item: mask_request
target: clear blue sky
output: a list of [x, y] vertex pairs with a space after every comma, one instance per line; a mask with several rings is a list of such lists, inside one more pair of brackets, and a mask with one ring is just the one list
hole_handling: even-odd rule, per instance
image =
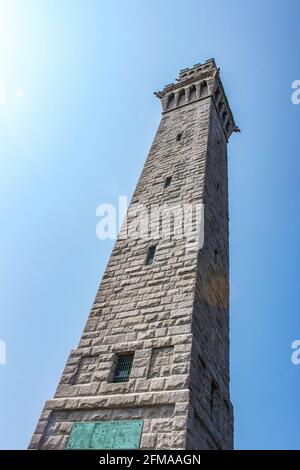
[[300, 107], [291, 103], [291, 82], [300, 78], [299, 31], [300, 1], [249, 1], [105, 0], [0, 0], [0, 81], [6, 84], [6, 101], [0, 105], [0, 261], [0, 338], [7, 344], [7, 365], [0, 365], [0, 448], [26, 448], [45, 400], [52, 397], [70, 350], [76, 346], [113, 244], [96, 238], [96, 207], [103, 202], [117, 203], [119, 194], [131, 195], [160, 119], [160, 104], [152, 93], [173, 81], [180, 69], [214, 57], [221, 70], [223, 82], [241, 134], [233, 135], [229, 147], [231, 283], [231, 388], [235, 414], [235, 446], [239, 449], [300, 449], [300, 368], [290, 362], [292, 340], [300, 339], [299, 239], [300, 219], [299, 149], [300, 145]]

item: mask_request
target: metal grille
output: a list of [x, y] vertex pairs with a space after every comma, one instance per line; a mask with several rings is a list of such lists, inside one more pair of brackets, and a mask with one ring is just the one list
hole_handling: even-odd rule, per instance
[[149, 247], [145, 263], [147, 265], [149, 265], [153, 263], [155, 254], [156, 246], [153, 246]]
[[128, 381], [130, 376], [131, 371], [133, 362], [134, 354], [132, 353], [133, 354], [129, 354], [119, 355], [118, 357], [113, 379], [112, 381], [113, 383], [124, 382]]

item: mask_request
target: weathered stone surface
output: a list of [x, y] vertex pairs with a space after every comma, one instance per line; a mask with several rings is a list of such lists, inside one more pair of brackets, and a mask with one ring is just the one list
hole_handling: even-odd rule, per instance
[[[157, 233], [151, 239], [119, 237], [115, 244], [78, 347], [71, 352], [54, 398], [47, 402], [30, 444], [31, 449], [64, 449], [74, 421], [143, 419], [142, 449], [227, 449], [233, 446], [233, 415], [229, 395], [229, 326], [228, 295], [229, 273], [228, 232], [227, 141], [235, 126], [214, 61], [210, 61], [181, 72], [177, 83], [168, 86], [156, 95], [161, 99], [163, 115], [132, 199], [128, 214], [129, 229], [133, 230], [135, 208], [137, 204], [160, 207], [164, 206], [163, 223], [167, 220], [166, 204], [176, 207], [175, 214], [188, 204], [204, 203], [204, 246], [199, 248], [195, 240], [171, 232], [166, 239], [159, 234], [160, 219], [154, 214], [151, 222]], [[135, 352], [129, 382], [111, 383], [117, 354]], [[147, 250], [152, 243], [156, 245], [155, 259], [153, 265], [145, 265]], [[185, 223], [185, 228], [199, 232], [199, 224], [194, 219]], [[170, 187], [165, 188], [165, 178], [172, 176]], [[174, 229], [180, 226], [175, 220]]]

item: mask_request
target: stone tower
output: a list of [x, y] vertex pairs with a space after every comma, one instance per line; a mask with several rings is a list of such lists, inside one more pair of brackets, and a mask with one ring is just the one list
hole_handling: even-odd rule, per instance
[[[96, 448], [101, 449], [126, 448], [163, 449], [231, 449], [233, 445], [233, 413], [229, 393], [229, 273], [227, 143], [232, 132], [237, 130], [214, 60], [210, 60], [181, 71], [177, 80], [156, 94], [162, 105], [162, 118], [128, 210], [127, 216], [108, 263], [78, 347], [71, 352], [54, 398], [46, 402], [30, 444], [30, 449]], [[151, 212], [149, 225], [135, 223], [141, 207]], [[169, 219], [169, 232], [164, 234], [164, 215], [170, 208], [175, 209]], [[191, 216], [180, 219], [182, 212]], [[137, 225], [144, 228], [138, 232]]]

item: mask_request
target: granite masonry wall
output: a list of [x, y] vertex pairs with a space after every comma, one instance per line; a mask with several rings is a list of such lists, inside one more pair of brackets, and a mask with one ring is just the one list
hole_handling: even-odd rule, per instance
[[[232, 448], [232, 408], [229, 397], [228, 274], [227, 139], [232, 131], [233, 122], [214, 62], [208, 60], [208, 71], [201, 65], [196, 75], [196, 86], [183, 76], [175, 86], [175, 95], [170, 98], [173, 88], [167, 88], [160, 94], [164, 113], [132, 199], [128, 213], [128, 228], [134, 227], [135, 209], [142, 204], [146, 207], [169, 205], [181, 207], [185, 204], [205, 203], [204, 216], [205, 242], [201, 249], [191, 240], [172, 234], [168, 237], [119, 237], [114, 247], [77, 349], [71, 351], [54, 398], [46, 402], [29, 447], [33, 449], [65, 449], [73, 422], [132, 419], [144, 419], [141, 447], [146, 449], [185, 449]], [[117, 354], [134, 352], [133, 368], [128, 382], [111, 383]], [[145, 265], [147, 249], [156, 244], [154, 264]], [[221, 98], [229, 121], [231, 127], [224, 125], [224, 110], [218, 106]], [[165, 189], [165, 178], [172, 176], [171, 185]], [[197, 221], [192, 221], [192, 228], [198, 233]], [[191, 90], [182, 97], [181, 87]]]

